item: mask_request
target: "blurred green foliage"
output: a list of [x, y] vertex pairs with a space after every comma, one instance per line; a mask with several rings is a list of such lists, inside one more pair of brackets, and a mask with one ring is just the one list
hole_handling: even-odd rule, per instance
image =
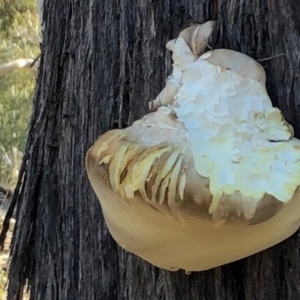
[[[0, 77], [0, 183], [13, 187], [17, 179], [19, 165], [21, 161], [21, 157], [25, 146], [29, 119], [31, 114], [32, 101], [36, 77], [36, 72], [26, 69], [18, 69], [18, 70]], [[38, 28], [39, 24], [36, 9], [36, 1], [32, 0], [0, 0], [0, 66], [16, 59], [23, 58], [36, 58], [40, 52], [39, 45]]]
[[33, 14], [35, 14], [36, 8], [36, 1], [30, 0], [0, 0], [0, 31], [5, 32], [3, 33], [8, 33], [11, 28], [15, 25], [14, 23], [16, 15], [25, 13], [26, 14], [29, 10]]

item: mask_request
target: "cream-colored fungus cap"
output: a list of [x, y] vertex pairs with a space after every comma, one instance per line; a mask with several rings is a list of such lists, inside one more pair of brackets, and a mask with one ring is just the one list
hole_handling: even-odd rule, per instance
[[109, 131], [99, 137], [86, 156], [86, 167], [91, 184], [100, 201], [106, 222], [112, 236], [121, 247], [141, 257], [156, 266], [169, 270], [201, 271], [232, 262], [270, 247], [289, 237], [298, 229], [300, 222], [300, 199], [298, 187], [300, 183], [300, 142], [293, 137], [293, 129], [284, 119], [279, 109], [273, 107], [265, 87], [266, 76], [262, 66], [246, 55], [225, 48], [204, 52], [215, 22], [208, 22], [202, 25], [193, 26], [182, 31], [177, 39], [168, 42], [167, 47], [173, 54], [173, 73], [168, 78], [164, 89], [149, 105], [153, 112], [145, 116], [126, 129]]

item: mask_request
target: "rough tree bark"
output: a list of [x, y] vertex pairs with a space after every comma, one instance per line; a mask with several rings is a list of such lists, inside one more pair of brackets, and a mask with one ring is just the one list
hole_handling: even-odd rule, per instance
[[31, 288], [31, 299], [38, 300], [66, 299], [99, 300], [136, 299], [185, 300], [198, 299], [237, 300], [241, 299], [274, 300], [300, 299], [300, 281], [299, 238], [297, 234], [281, 244], [249, 258], [216, 269], [187, 276], [182, 272], [172, 273], [158, 269], [118, 248], [111, 238], [103, 221], [100, 206], [88, 182], [84, 167], [85, 152], [98, 135], [111, 128], [127, 126], [147, 112], [147, 102], [153, 99], [162, 88], [171, 65], [170, 55], [165, 51], [165, 43], [176, 36], [180, 30], [190, 20], [204, 21], [213, 19], [219, 21], [219, 27], [211, 44], [216, 48], [224, 47], [240, 51], [258, 60], [284, 52], [284, 56], [262, 62], [268, 74], [267, 88], [274, 104], [282, 109], [285, 116], [295, 128], [296, 136], [300, 137], [300, 125], [298, 121], [300, 113], [299, 40], [300, 23], [299, 14], [300, 7], [297, 0], [240, 1], [200, 0], [154, 0], [150, 1], [116, 0], [107, 1], [93, 0], [46, 0], [44, 12], [44, 37], [39, 75], [28, 141], [20, 179], [13, 201], [18, 204], [16, 229], [13, 238], [8, 299], [13, 300], [20, 299], [26, 280]]

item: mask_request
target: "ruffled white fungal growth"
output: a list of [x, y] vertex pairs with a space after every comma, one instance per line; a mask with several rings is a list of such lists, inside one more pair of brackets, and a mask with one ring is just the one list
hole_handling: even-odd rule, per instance
[[298, 229], [300, 222], [300, 204], [298, 187], [300, 183], [300, 142], [293, 137], [293, 129], [284, 119], [279, 109], [273, 107], [265, 88], [266, 77], [263, 68], [248, 56], [231, 50], [221, 49], [203, 53], [213, 28], [213, 21], [185, 29], [177, 39], [169, 42], [166, 47], [173, 52], [173, 73], [167, 80], [166, 86], [156, 99], [149, 104], [150, 108], [157, 111], [147, 115], [124, 130], [113, 130], [101, 135], [86, 155], [86, 165], [90, 181], [100, 201], [108, 227], [115, 240], [124, 248], [157, 266], [170, 270], [184, 269], [188, 271], [204, 270], [242, 258], [267, 248], [287, 238]]
[[181, 78], [183, 73], [189, 65], [194, 63], [197, 58], [202, 54], [203, 54], [214, 26], [215, 22], [214, 21], [210, 21], [200, 26], [196, 25], [192, 26], [182, 31], [177, 39], [172, 40], [167, 43], [167, 49], [173, 52], [172, 58], [174, 62], [173, 65], [173, 71], [172, 75], [167, 79], [166, 86], [162, 91], [157, 97], [157, 98], [149, 103], [149, 110], [156, 110], [159, 106], [171, 104], [174, 102], [174, 98], [182, 84]]
[[217, 209], [223, 195], [233, 195], [236, 191], [258, 202], [266, 194], [273, 196], [280, 201], [286, 202], [291, 199], [299, 183], [300, 155], [298, 140], [291, 140], [292, 134], [278, 109], [273, 107], [264, 86], [261, 82], [233, 71], [229, 64], [225, 69], [206, 60], [210, 53], [206, 53], [186, 69], [182, 77], [182, 86], [176, 95], [174, 109], [179, 121], [183, 123], [187, 130], [186, 135], [190, 141], [196, 170], [201, 176], [210, 178], [210, 188], [213, 198], [210, 208], [210, 214]]

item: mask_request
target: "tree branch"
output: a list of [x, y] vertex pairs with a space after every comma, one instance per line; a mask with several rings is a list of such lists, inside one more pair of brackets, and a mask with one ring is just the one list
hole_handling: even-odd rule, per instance
[[11, 197], [13, 195], [13, 191], [7, 187], [3, 185], [0, 183], [0, 193], [1, 193], [7, 196], [7, 197]]
[[26, 69], [30, 69], [34, 71], [37, 71], [39, 65], [39, 61], [34, 62], [34, 60], [32, 59], [25, 59], [21, 58], [23, 59], [18, 59], [2, 65], [0, 65], [0, 76], [7, 74], [17, 69], [25, 68]]
[[37, 10], [39, 18], [40, 28], [40, 42], [42, 42], [42, 35], [44, 26], [43, 21], [43, 14], [44, 0], [36, 0], [37, 4]]

